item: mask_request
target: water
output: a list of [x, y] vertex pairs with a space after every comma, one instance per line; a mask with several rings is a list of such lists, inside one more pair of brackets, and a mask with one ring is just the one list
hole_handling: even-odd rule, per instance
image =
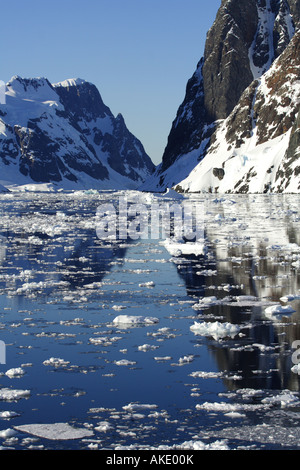
[[[203, 217], [206, 250], [204, 255], [170, 255], [161, 239], [119, 240], [115, 243], [97, 239], [94, 216], [100, 203], [117, 200], [124, 192], [97, 193], [76, 192], [49, 194], [15, 193], [1, 196], [0, 247], [0, 340], [6, 344], [6, 364], [0, 364], [0, 436], [2, 448], [23, 449], [106, 449], [190, 448], [212, 446], [233, 449], [299, 449], [299, 376], [293, 367], [298, 363], [294, 341], [300, 340], [300, 301], [296, 298], [285, 303], [279, 299], [290, 294], [299, 295], [300, 243], [299, 195], [228, 195], [218, 199], [212, 195], [193, 196], [193, 202], [204, 208]], [[206, 325], [217, 323], [239, 326], [239, 331], [231, 336], [220, 337], [196, 333], [191, 327], [195, 322]], [[50, 426], [52, 440], [45, 437], [45, 426], [63, 423], [83, 431], [81, 438], [64, 439]], [[158, 323], [131, 326], [117, 325], [112, 322], [119, 315], [155, 317]], [[292, 306], [293, 312], [267, 313], [271, 305]], [[150, 203], [154, 199], [150, 196], [128, 191], [127, 196]], [[41, 437], [30, 427], [26, 432], [19, 426], [43, 424]], [[21, 367], [21, 374], [8, 376], [5, 372]], [[198, 302], [207, 297], [215, 298], [215, 302], [204, 305]], [[9, 418], [2, 412], [14, 412]], [[7, 389], [14, 395], [8, 399]]]

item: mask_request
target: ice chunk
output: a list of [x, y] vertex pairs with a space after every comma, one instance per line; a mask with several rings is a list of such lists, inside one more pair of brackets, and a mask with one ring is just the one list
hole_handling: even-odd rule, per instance
[[14, 429], [18, 431], [28, 433], [38, 437], [47, 439], [52, 440], [67, 440], [80, 439], [93, 436], [94, 432], [85, 428], [75, 428], [71, 426], [67, 423], [53, 423], [51, 424], [34, 424], [15, 426]]
[[65, 366], [69, 364], [69, 361], [66, 361], [60, 358], [59, 358], [52, 357], [47, 360], [46, 360], [42, 363], [47, 366], [50, 365], [52, 365], [56, 367]]
[[240, 331], [240, 326], [232, 324], [227, 322], [223, 323], [217, 321], [215, 322], [202, 322], [204, 323], [194, 322], [190, 329], [194, 334], [204, 336], [211, 336], [217, 340], [224, 337], [233, 337], [237, 335]]
[[287, 314], [291, 314], [295, 312], [295, 310], [290, 306], [289, 305], [285, 306], [279, 304], [277, 305], [270, 306], [265, 309], [265, 314], [268, 318], [275, 319], [276, 319], [281, 316]]
[[103, 421], [99, 423], [97, 427], [93, 428], [97, 431], [100, 432], [106, 432], [113, 429], [113, 427], [110, 423], [106, 421]]
[[8, 428], [8, 429], [0, 431], [0, 438], [5, 438], [3, 439], [9, 438], [16, 435], [17, 433], [14, 429]]
[[280, 298], [280, 301], [285, 303], [300, 299], [300, 295], [296, 294], [291, 294], [284, 296]]
[[129, 404], [122, 407], [125, 411], [135, 412], [135, 411], [148, 409], [153, 410], [151, 409], [156, 409], [158, 406], [155, 404], [147, 404], [133, 403], [129, 403]]
[[3, 411], [1, 412], [0, 413], [0, 418], [5, 419], [9, 419], [15, 417], [20, 416], [19, 414], [13, 411]]
[[147, 282], [141, 283], [140, 282], [139, 287], [154, 287], [155, 285], [156, 284], [152, 281]]
[[113, 320], [113, 324], [121, 327], [125, 327], [136, 326], [145, 324], [146, 325], [154, 324], [159, 322], [158, 318], [154, 317], [138, 316], [123, 315], [119, 315]]
[[30, 396], [30, 391], [28, 390], [21, 390], [5, 388], [1, 388], [3, 389], [0, 389], [0, 400], [13, 401], [18, 400], [21, 398], [26, 398]]
[[126, 359], [120, 359], [122, 360], [114, 361], [114, 362], [116, 365], [121, 366], [126, 366], [135, 365], [136, 363], [135, 361], [131, 361]]
[[25, 370], [20, 367], [18, 368], [13, 368], [6, 371], [5, 375], [11, 378], [15, 377], [19, 377], [25, 374]]

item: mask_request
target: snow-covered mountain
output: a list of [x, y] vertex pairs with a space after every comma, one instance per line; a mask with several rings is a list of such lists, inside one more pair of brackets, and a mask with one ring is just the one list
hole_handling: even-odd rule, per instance
[[299, 40], [300, 0], [223, 0], [215, 21], [207, 35], [204, 56], [200, 61], [194, 74], [187, 84], [185, 99], [179, 108], [171, 129], [162, 162], [141, 189], [146, 190], [162, 191], [167, 187], [175, 187], [179, 191], [202, 192], [300, 192], [299, 105], [300, 101]]
[[95, 85], [80, 79], [70, 79], [52, 85], [46, 78], [27, 79], [15, 76], [6, 85], [6, 95], [5, 104], [0, 104], [0, 183], [6, 187], [24, 185], [28, 188], [47, 187], [58, 189], [132, 189], [140, 185], [154, 171], [154, 166], [139, 140], [130, 133], [121, 114], [115, 117], [103, 101]]

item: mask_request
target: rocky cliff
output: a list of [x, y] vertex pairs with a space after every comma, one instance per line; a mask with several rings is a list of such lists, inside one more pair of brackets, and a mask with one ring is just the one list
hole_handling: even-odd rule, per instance
[[121, 115], [114, 117], [109, 108], [104, 104], [99, 92], [93, 84], [79, 79], [66, 80], [52, 85], [46, 78], [26, 79], [16, 76], [6, 84], [6, 103], [0, 105], [0, 158], [1, 180], [5, 186], [46, 183], [51, 184], [53, 188], [74, 189], [78, 188], [113, 189], [134, 188], [141, 184], [154, 170], [154, 166], [144, 149], [140, 141], [129, 132]]
[[[163, 190], [167, 187], [174, 187], [186, 191], [230, 191], [234, 192], [299, 190], [293, 180], [297, 172], [290, 176], [288, 185], [286, 180], [291, 162], [296, 166], [298, 137], [297, 116], [299, 105], [299, 0], [223, 0], [215, 21], [207, 35], [204, 56], [199, 62], [196, 71], [187, 84], [185, 99], [179, 108], [171, 129], [162, 161], [153, 175], [141, 189]], [[272, 147], [277, 156], [274, 162], [269, 158], [269, 165], [266, 169], [257, 164], [264, 161], [265, 150]]]

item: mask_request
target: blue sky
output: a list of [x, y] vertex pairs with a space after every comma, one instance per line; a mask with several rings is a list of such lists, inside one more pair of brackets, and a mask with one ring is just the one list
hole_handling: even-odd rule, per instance
[[53, 83], [69, 78], [82, 78], [96, 85], [105, 103], [115, 115], [121, 112], [130, 131], [139, 138], [155, 164], [160, 162], [176, 112], [184, 97], [186, 84], [196, 68], [197, 63], [203, 54], [206, 34], [213, 23], [222, 0], [38, 0], [1, 1], [1, 24], [0, 35], [1, 45], [0, 78], [6, 82], [14, 75], [25, 77], [46, 77]]

